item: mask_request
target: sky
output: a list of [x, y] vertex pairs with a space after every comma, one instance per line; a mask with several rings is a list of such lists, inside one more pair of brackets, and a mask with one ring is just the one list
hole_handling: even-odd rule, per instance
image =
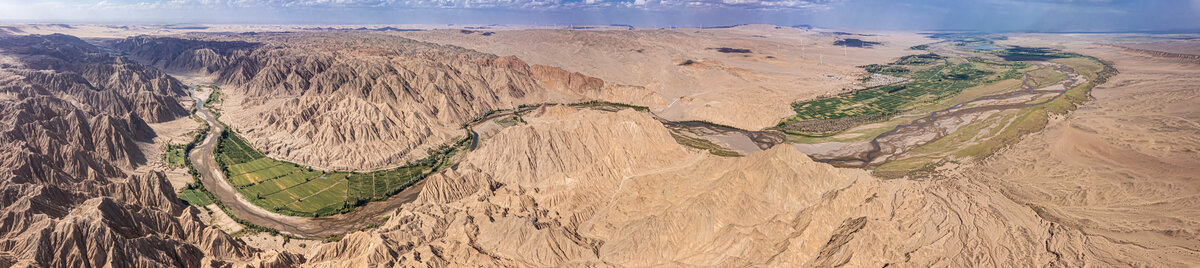
[[220, 24], [231, 23], [270, 24], [523, 24], [546, 25], [596, 25], [619, 24], [649, 27], [705, 27], [741, 24], [810, 25], [826, 28], [887, 30], [950, 30], [1018, 32], [1195, 31], [1200, 29], [1200, 0], [928, 0], [898, 1], [876, 0], [43, 0], [0, 0], [0, 22], [15, 23], [29, 22], [48, 23]]

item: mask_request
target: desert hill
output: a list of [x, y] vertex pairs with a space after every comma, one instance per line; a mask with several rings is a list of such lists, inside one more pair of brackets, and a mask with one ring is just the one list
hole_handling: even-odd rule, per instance
[[184, 93], [178, 81], [153, 69], [101, 51], [93, 46], [69, 35], [0, 37], [0, 200], [0, 266], [35, 266], [192, 267], [238, 263], [260, 263], [259, 257], [280, 264], [299, 262], [301, 258], [293, 254], [267, 253], [251, 248], [198, 220], [198, 211], [181, 204], [161, 172], [130, 174], [130, 170], [147, 161], [136, 143], [149, 141], [156, 133], [145, 123], [171, 120], [188, 114], [177, 100]]
[[[1093, 40], [1072, 40], [1055, 36], [1035, 35], [1037, 39], [1017, 38], [1011, 42], [1024, 45], [1044, 45], [1048, 42], [1059, 42], [1074, 50], [1110, 61], [1121, 72], [1093, 91], [1093, 100], [1076, 111], [1051, 122], [1042, 132], [1029, 136], [963, 175], [986, 181], [1003, 188], [1007, 196], [1036, 210], [1039, 215], [1067, 228], [1082, 230], [1088, 240], [1108, 240], [1144, 247], [1158, 257], [1183, 263], [1169, 266], [1197, 266], [1200, 244], [1200, 212], [1195, 205], [1200, 199], [1200, 187], [1194, 181], [1200, 170], [1200, 129], [1200, 110], [1196, 104], [1200, 101], [1199, 77], [1200, 65], [1191, 60], [1108, 46], [1092, 45]], [[1069, 256], [1063, 258], [1086, 258], [1090, 256], [1112, 254], [1106, 250], [1087, 255]], [[1114, 264], [1120, 266], [1140, 264], [1132, 262]]]
[[247, 137], [255, 146], [274, 157], [320, 167], [338, 169], [369, 169], [395, 165], [424, 156], [424, 149], [439, 145], [465, 134], [461, 125], [492, 110], [512, 108], [521, 104], [580, 101], [586, 99], [625, 97], [640, 98], [648, 94], [635, 87], [610, 85], [598, 79], [548, 66], [530, 65], [514, 57], [500, 57], [457, 47], [421, 42], [394, 36], [361, 32], [303, 32], [297, 33], [198, 34], [181, 37], [134, 37], [114, 42], [113, 47], [147, 63], [177, 74], [195, 76], [224, 87], [227, 98], [222, 119]]
[[[841, 93], [862, 85], [856, 81], [865, 73], [856, 66], [889, 62], [903, 56], [918, 53], [908, 47], [935, 41], [926, 37], [910, 33], [887, 32], [873, 33], [849, 33], [767, 25], [743, 25], [734, 27], [706, 29], [685, 28], [673, 29], [638, 28], [630, 30], [606, 28], [585, 30], [543, 29], [497, 29], [490, 35], [473, 34], [457, 30], [404, 31], [398, 35], [422, 41], [452, 45], [504, 56], [513, 55], [531, 63], [558, 67], [596, 77], [611, 83], [641, 86], [662, 96], [663, 102], [646, 104], [658, 114], [672, 120], [702, 120], [752, 130], [775, 126], [782, 119], [795, 114], [790, 103]], [[881, 43], [873, 46], [835, 45], [838, 40], [867, 40]]]
[[[1183, 59], [1090, 44], [1105, 42], [1102, 35], [1016, 35], [1004, 42], [1026, 46], [1055, 46], [1107, 60], [1121, 72], [1093, 90], [1088, 103], [985, 159], [948, 163], [920, 180], [876, 178], [866, 170], [841, 168], [815, 162], [792, 146], [780, 146], [739, 157], [723, 157], [682, 145], [660, 121], [641, 111], [542, 106], [510, 122], [442, 172], [426, 178], [416, 199], [378, 217], [382, 224], [300, 250], [293, 246], [248, 243], [208, 225], [204, 212], [181, 204], [161, 172], [133, 172], [146, 161], [145, 144], [159, 133], [147, 123], [168, 121], [188, 114], [178, 100], [186, 94], [174, 75], [221, 85], [223, 120], [275, 157], [334, 168], [367, 168], [390, 165], [461, 134], [460, 124], [491, 110], [531, 103], [599, 99], [645, 104], [667, 114], [672, 102], [658, 102], [686, 92], [685, 88], [641, 83], [636, 71], [645, 66], [683, 68], [655, 73], [688, 81], [757, 82], [726, 77], [769, 60], [764, 53], [738, 59], [741, 48], [757, 53], [793, 51], [778, 43], [748, 41], [782, 30], [747, 26], [712, 30], [677, 30], [663, 34], [663, 39], [698, 40], [706, 34], [728, 39], [694, 46], [743, 45], [694, 54], [671, 54], [695, 49], [663, 47], [613, 54], [619, 59], [635, 53], [696, 58], [688, 65], [644, 60], [628, 70], [589, 66], [588, 61], [552, 64], [534, 55], [502, 56], [397, 37], [465, 33], [448, 31], [386, 34], [358, 31], [216, 34], [121, 39], [111, 44], [146, 66], [68, 36], [0, 36], [0, 258], [0, 266], [200, 267], [205, 266], [337, 267], [392, 266], [478, 267], [617, 266], [927, 267], [932, 266], [1183, 267], [1200, 265], [1200, 212], [1195, 209], [1200, 190], [1193, 181], [1200, 165], [1200, 116], [1195, 63]], [[822, 92], [782, 92], [764, 83], [753, 98], [716, 99], [733, 89], [722, 84], [692, 98], [686, 118], [732, 119], [778, 112], [769, 106]], [[557, 43], [563, 40], [604, 40], [598, 47], [574, 43], [564, 50], [542, 47], [551, 55], [577, 49], [580, 58], [597, 59], [608, 48], [625, 48], [620, 36], [654, 39], [649, 32], [555, 31], [534, 43]], [[498, 31], [449, 41], [478, 45], [490, 36], [503, 47], [547, 32]], [[741, 105], [769, 107], [744, 113], [727, 113]], [[766, 74], [787, 81], [804, 81], [791, 75]], [[821, 91], [843, 82], [815, 83]], [[837, 71], [840, 65], [816, 70]]]
[[860, 170], [836, 168], [813, 161], [788, 145], [738, 158], [720, 157], [690, 150], [672, 142], [666, 128], [649, 117], [629, 110], [613, 113], [550, 106], [526, 118], [530, 124], [505, 129], [452, 171], [430, 179], [420, 199], [391, 215], [388, 223], [376, 230], [351, 234], [339, 243], [330, 244], [309, 255], [309, 266], [357, 265], [508, 266], [855, 266], [954, 266], [1015, 264], [1019, 266], [1146, 265], [1178, 263], [1144, 255], [1145, 248], [1102, 239], [1042, 217], [1036, 210], [1007, 198], [1003, 189], [965, 177], [931, 181], [879, 180]]
[[[168, 121], [188, 114], [176, 99], [185, 96], [182, 84], [159, 71], [104, 53], [100, 49], [74, 37], [62, 35], [13, 37], [0, 39], [0, 46], [4, 53], [0, 62], [0, 72], [4, 73], [0, 81], [4, 96], [9, 132], [13, 134], [11, 142], [19, 142], [25, 145], [4, 147], [13, 149], [24, 148], [33, 153], [6, 154], [13, 165], [5, 165], [22, 171], [21, 177], [40, 182], [59, 182], [64, 176], [95, 179], [123, 175], [121, 169], [145, 162], [145, 158], [133, 142], [149, 140], [154, 135], [147, 123]], [[33, 167], [39, 165], [61, 168], [62, 173]]]

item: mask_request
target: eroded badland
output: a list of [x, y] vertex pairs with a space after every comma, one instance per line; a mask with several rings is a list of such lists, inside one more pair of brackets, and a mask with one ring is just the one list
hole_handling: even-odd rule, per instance
[[854, 32], [758, 25], [697, 29], [406, 26], [402, 28], [227, 25], [186, 29], [92, 25], [13, 24], [0, 27], [0, 255], [0, 266], [299, 266], [322, 267], [429, 266], [848, 266], [1127, 266], [1172, 267], [1200, 265], [1200, 153], [1200, 38], [1189, 35], [1111, 34], [1009, 34]]

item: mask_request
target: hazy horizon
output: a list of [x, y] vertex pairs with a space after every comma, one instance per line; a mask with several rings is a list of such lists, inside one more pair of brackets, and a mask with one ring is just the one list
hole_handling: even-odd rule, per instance
[[0, 0], [0, 22], [17, 23], [180, 24], [513, 24], [536, 25], [603, 25], [616, 24], [646, 27], [706, 27], [743, 24], [810, 25], [821, 27], [884, 30], [938, 30], [1026, 32], [1195, 31], [1200, 22], [1200, 0], [1150, 2], [1107, 0], [1052, 1], [1046, 0], [930, 1], [897, 2], [876, 0], [853, 1], [821, 0], [814, 1], [786, 0], [456, 0], [439, 1], [419, 0], [178, 0], [43, 1], [36, 3]]

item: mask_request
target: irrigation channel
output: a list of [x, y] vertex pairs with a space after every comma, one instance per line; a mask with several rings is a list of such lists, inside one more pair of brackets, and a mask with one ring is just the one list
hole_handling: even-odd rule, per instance
[[[843, 167], [862, 167], [880, 164], [887, 161], [889, 157], [900, 154], [953, 132], [959, 127], [986, 117], [988, 114], [1011, 109], [1019, 109], [1041, 104], [1057, 98], [1083, 83], [1082, 78], [1067, 66], [1055, 63], [1044, 63], [1068, 77], [1062, 90], [1045, 87], [1039, 89], [1026, 71], [1021, 90], [982, 97], [934, 112], [899, 126], [874, 138], [865, 146], [845, 146], [831, 154], [828, 150], [822, 152], [808, 151], [801, 145], [795, 145], [815, 160]], [[385, 200], [368, 203], [344, 214], [318, 218], [286, 216], [273, 213], [255, 205], [242, 197], [228, 181], [215, 163], [213, 152], [220, 135], [210, 135], [189, 154], [189, 159], [199, 172], [202, 184], [239, 219], [295, 236], [318, 238], [342, 234], [377, 222], [379, 216], [416, 199], [424, 184], [423, 180]], [[672, 121], [650, 114], [673, 132], [723, 143], [741, 153], [765, 150], [777, 145], [787, 143], [785, 134], [773, 130], [753, 131], [699, 121]], [[468, 150], [474, 151], [483, 140], [475, 128], [508, 116], [525, 114], [539, 107], [533, 106], [496, 111], [464, 125], [472, 140]], [[223, 127], [204, 105], [202, 99], [197, 98], [197, 111], [211, 128], [210, 133], [220, 133]], [[578, 107], [612, 112], [630, 108], [616, 104], [593, 103]], [[739, 143], [744, 146], [731, 146]]]

